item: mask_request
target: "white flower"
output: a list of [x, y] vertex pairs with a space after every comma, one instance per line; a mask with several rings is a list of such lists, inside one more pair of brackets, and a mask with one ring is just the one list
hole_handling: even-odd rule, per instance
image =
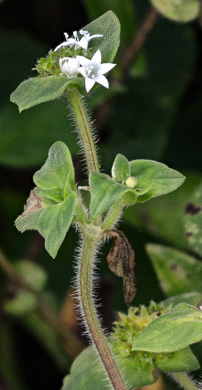
[[73, 38], [69, 38], [69, 35], [66, 33], [64, 33], [66, 41], [57, 46], [54, 51], [56, 51], [62, 47], [69, 46], [71, 47], [75, 45], [75, 49], [82, 48], [86, 50], [88, 49], [88, 44], [91, 39], [99, 37], [101, 37], [104, 35], [97, 34], [90, 36], [90, 34], [85, 30], [79, 30], [80, 34], [84, 36], [82, 37], [80, 41], [78, 35], [77, 31], [74, 31], [73, 34], [74, 37]]
[[59, 63], [61, 71], [69, 78], [72, 78], [77, 76], [79, 70], [80, 64], [79, 60], [77, 58], [65, 57], [59, 59]]
[[92, 88], [96, 82], [102, 85], [107, 88], [109, 88], [109, 84], [107, 78], [102, 75], [106, 73], [109, 71], [115, 66], [117, 66], [115, 64], [107, 63], [101, 64], [101, 52], [102, 51], [98, 50], [97, 51], [93, 56], [91, 60], [88, 59], [83, 56], [78, 56], [76, 57], [79, 61], [81, 65], [82, 66], [78, 69], [79, 73], [83, 75], [85, 79], [85, 87], [87, 92], [89, 92]]

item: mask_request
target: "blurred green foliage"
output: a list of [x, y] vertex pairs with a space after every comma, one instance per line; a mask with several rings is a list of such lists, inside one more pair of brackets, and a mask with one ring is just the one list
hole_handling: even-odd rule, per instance
[[[109, 91], [98, 88], [87, 98], [87, 104], [93, 108], [93, 119], [95, 118], [103, 101], [111, 94], [117, 92], [111, 110], [99, 132], [100, 144], [100, 163], [107, 174], [117, 153], [122, 153], [130, 160], [138, 158], [155, 159], [181, 171], [187, 178], [185, 184], [173, 194], [128, 209], [120, 226], [135, 249], [137, 292], [133, 305], [146, 304], [152, 299], [160, 302], [169, 293], [159, 282], [145, 249], [145, 244], [152, 243], [148, 248], [153, 248], [152, 256], [157, 256], [154, 250], [158, 243], [167, 259], [166, 245], [171, 247], [169, 255], [178, 267], [181, 257], [187, 256], [186, 252], [195, 251], [189, 255], [197, 265], [197, 283], [193, 276], [196, 268], [188, 269], [189, 286], [184, 282], [183, 293], [196, 289], [200, 292], [201, 268], [201, 246], [189, 245], [186, 237], [187, 227], [185, 220], [185, 208], [191, 203], [200, 187], [202, 171], [201, 146], [200, 142], [202, 121], [201, 103], [202, 99], [201, 29], [199, 20], [186, 24], [177, 24], [160, 16], [131, 68], [129, 76], [123, 85], [115, 85]], [[61, 1], [51, 0], [50, 4], [37, 0], [26, 5], [26, 17], [21, 26], [13, 13], [14, 0], [6, 0], [0, 3], [1, 70], [0, 75], [0, 199], [1, 249], [12, 264], [18, 259], [27, 259], [37, 262], [46, 274], [47, 282], [44, 292], [51, 293], [51, 299], [47, 299], [47, 304], [59, 317], [61, 309], [66, 303], [68, 308], [66, 317], [77, 335], [78, 329], [73, 318], [74, 311], [66, 296], [72, 283], [75, 245], [78, 237], [71, 228], [56, 260], [52, 260], [45, 251], [37, 233], [20, 234], [14, 226], [14, 220], [23, 210], [23, 205], [33, 186], [32, 175], [45, 161], [49, 147], [57, 140], [65, 142], [73, 155], [77, 181], [86, 179], [78, 149], [73, 123], [63, 98], [55, 103], [47, 103], [19, 114], [16, 106], [9, 102], [9, 96], [21, 81], [36, 75], [32, 70], [38, 59], [63, 40], [63, 30], [69, 33], [80, 28], [110, 9], [116, 13], [122, 24], [121, 43], [116, 61], [117, 65], [114, 75], [118, 75], [124, 52], [150, 9], [150, 0], [105, 1], [101, 0], [90, 0], [78, 1], [68, 6]], [[57, 334], [38, 317], [33, 303], [23, 299], [23, 303], [29, 304], [30, 311], [23, 314], [15, 311], [20, 298], [20, 290], [0, 270], [0, 296], [2, 303], [0, 329], [0, 358], [1, 362], [0, 377], [6, 390], [32, 390], [46, 388], [53, 390], [61, 388], [62, 378], [70, 367], [70, 359], [58, 345]], [[109, 243], [103, 248], [100, 265], [102, 289], [97, 290], [103, 301], [104, 324], [110, 329], [113, 318], [113, 310], [126, 311], [120, 281], [107, 269], [106, 256], [110, 247]], [[65, 26], [57, 22], [62, 9], [67, 19]], [[25, 13], [23, 2], [19, 0], [18, 9]], [[173, 286], [177, 284], [176, 273], [173, 268]], [[48, 18], [43, 17], [47, 7], [53, 10], [52, 14], [48, 10]], [[202, 364], [202, 357], [198, 347], [196, 354]], [[198, 228], [201, 233], [201, 223], [197, 219]], [[19, 275], [26, 276], [19, 267]], [[172, 289], [172, 295], [181, 291]], [[179, 249], [185, 252], [178, 256]], [[79, 18], [72, 21], [77, 13]], [[160, 260], [165, 265], [163, 255]], [[172, 383], [170, 389], [175, 389]]]

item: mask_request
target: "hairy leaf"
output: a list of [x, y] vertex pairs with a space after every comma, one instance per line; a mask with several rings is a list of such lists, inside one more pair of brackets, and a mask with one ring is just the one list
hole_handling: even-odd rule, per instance
[[21, 83], [16, 90], [12, 93], [10, 98], [12, 102], [17, 104], [21, 113], [24, 110], [45, 102], [49, 102], [62, 96], [66, 89], [69, 85], [74, 86], [81, 87], [83, 84], [82, 80], [77, 78], [73, 79], [69, 79], [65, 76], [49, 76], [51, 77], [35, 78], [31, 78]]
[[38, 230], [41, 235], [45, 238], [45, 247], [49, 254], [54, 258], [55, 258], [60, 247], [64, 239], [72, 221], [76, 204], [76, 194], [72, 192], [64, 201], [60, 203], [53, 206], [50, 206], [44, 209], [41, 214], [38, 223]]
[[202, 312], [193, 306], [183, 303], [182, 303], [175, 306], [170, 312], [163, 315], [151, 322], [134, 340], [132, 350], [141, 350], [151, 352], [174, 352], [182, 349], [193, 343], [199, 342], [202, 338]]
[[108, 63], [112, 62], [114, 58], [118, 48], [120, 41], [120, 24], [118, 19], [112, 11], [109, 11], [84, 27], [83, 29], [88, 31], [91, 35], [98, 34], [102, 34], [103, 37], [93, 39], [89, 42], [89, 46], [92, 50], [92, 55], [99, 49], [102, 54], [102, 62], [106, 62]]
[[91, 173], [90, 176], [91, 201], [90, 206], [90, 211], [91, 219], [103, 213], [109, 209], [113, 204], [119, 201], [122, 202], [121, 198], [125, 195], [128, 197], [123, 198], [123, 204], [132, 204], [136, 203], [136, 199], [137, 199], [135, 190], [131, 189], [124, 185], [114, 182], [110, 177], [105, 174], [97, 173]]
[[145, 202], [154, 197], [157, 197], [168, 193], [173, 191], [183, 184], [185, 177], [181, 174], [173, 169], [169, 168], [164, 164], [155, 161], [149, 160], [135, 160], [130, 162], [131, 171], [131, 175], [137, 179], [138, 184], [137, 188], [150, 189], [144, 194], [139, 196], [137, 202]]

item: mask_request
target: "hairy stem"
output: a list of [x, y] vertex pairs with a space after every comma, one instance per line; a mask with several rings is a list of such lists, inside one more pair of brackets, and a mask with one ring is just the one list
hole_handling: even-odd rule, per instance
[[84, 151], [88, 169], [88, 173], [95, 172], [99, 172], [99, 166], [97, 157], [96, 150], [92, 134], [91, 127], [88, 121], [87, 115], [81, 96], [76, 88], [67, 91], [67, 95], [77, 123]]
[[196, 384], [187, 374], [183, 372], [178, 372], [180, 373], [169, 373], [169, 375], [180, 387], [181, 388], [185, 390], [199, 390]]
[[95, 257], [96, 249], [102, 239], [102, 230], [99, 228], [92, 225], [85, 228], [84, 231], [82, 253], [79, 266], [78, 284], [80, 307], [85, 323], [86, 328], [95, 346], [100, 359], [104, 367], [110, 383], [113, 390], [126, 390], [127, 388], [116, 363], [110, 347], [104, 334], [101, 328], [93, 299], [93, 275], [95, 263]]

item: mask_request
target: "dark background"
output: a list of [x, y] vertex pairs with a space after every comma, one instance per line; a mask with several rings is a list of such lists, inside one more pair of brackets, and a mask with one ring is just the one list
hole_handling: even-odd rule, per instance
[[[102, 123], [99, 127], [100, 157], [103, 172], [110, 173], [111, 166], [117, 153], [125, 154], [128, 159], [142, 158], [158, 160], [181, 172], [187, 176], [186, 184], [174, 194], [135, 208], [128, 209], [120, 227], [127, 236], [135, 250], [137, 294], [133, 305], [148, 304], [151, 299], [158, 301], [165, 297], [145, 250], [145, 244], [149, 242], [161, 243], [189, 251], [183, 228], [183, 214], [185, 205], [194, 189], [201, 182], [202, 160], [201, 156], [202, 98], [202, 72], [201, 31], [200, 20], [185, 24], [176, 23], [159, 16], [139, 53], [135, 58], [127, 78], [118, 88], [107, 116], [102, 116]], [[77, 326], [72, 317], [72, 305], [66, 295], [72, 285], [74, 254], [77, 236], [71, 228], [56, 260], [52, 260], [43, 248], [43, 241], [36, 232], [28, 232], [22, 235], [14, 228], [14, 221], [20, 213], [33, 185], [32, 175], [45, 161], [49, 147], [57, 140], [63, 140], [71, 149], [76, 169], [76, 179], [85, 182], [86, 178], [79, 159], [73, 124], [63, 99], [36, 107], [19, 114], [16, 106], [9, 102], [9, 96], [22, 80], [35, 75], [33, 71], [37, 58], [44, 56], [64, 39], [63, 33], [78, 30], [95, 18], [112, 8], [122, 22], [121, 45], [116, 59], [117, 67], [111, 74], [111, 79], [118, 77], [121, 59], [150, 9], [149, 1], [138, 0], [112, 1], [93, 0], [81, 1], [43, 0], [23, 1], [5, 0], [0, 2], [0, 86], [0, 204], [1, 250], [13, 264], [17, 260], [28, 259], [44, 269], [48, 279], [46, 290], [51, 296], [57, 314], [66, 301], [70, 306], [62, 319], [73, 323], [72, 328], [77, 333]], [[4, 274], [0, 272], [2, 310], [0, 318], [1, 364], [0, 374], [2, 379], [0, 390], [60, 389], [64, 375], [69, 371], [70, 359], [60, 365], [43, 340], [42, 334], [38, 336], [22, 315], [9, 308], [8, 303], [14, 303], [19, 291]], [[102, 299], [105, 325], [110, 329], [116, 310], [126, 310], [123, 298], [121, 282], [107, 268], [106, 257], [110, 244], [102, 250], [100, 266], [101, 272], [99, 294]], [[110, 92], [99, 87], [86, 101], [93, 111], [93, 120], [97, 118]]]

